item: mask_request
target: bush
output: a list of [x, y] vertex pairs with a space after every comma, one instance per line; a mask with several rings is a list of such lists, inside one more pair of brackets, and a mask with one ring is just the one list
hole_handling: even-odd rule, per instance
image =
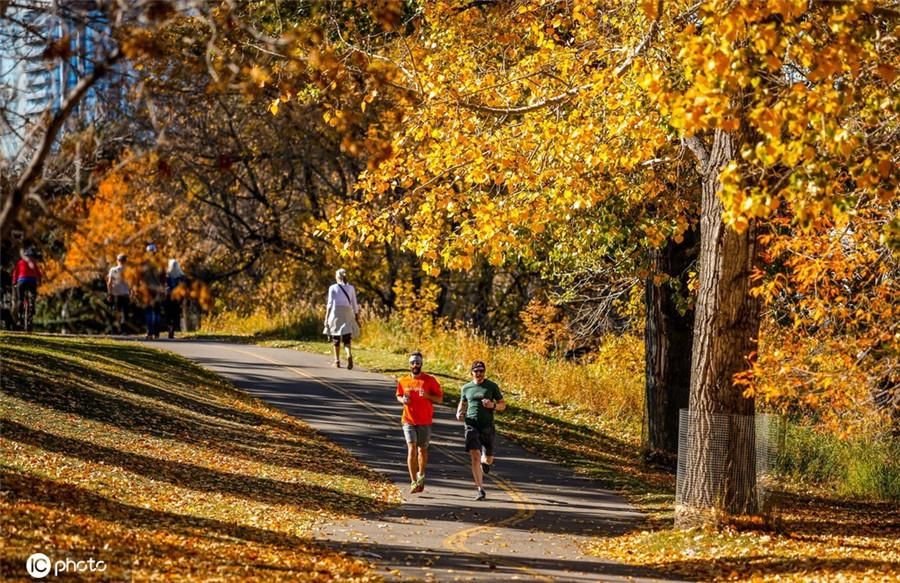
[[852, 444], [848, 452], [846, 476], [842, 486], [842, 493], [850, 496], [883, 500], [900, 500], [900, 442], [888, 440], [865, 440]]
[[243, 313], [238, 311], [227, 310], [217, 313], [206, 320], [202, 326], [205, 333], [242, 335], [271, 338], [298, 340], [311, 340], [324, 338], [322, 331], [324, 316], [311, 306], [304, 304], [295, 305], [275, 310], [258, 307], [252, 312]]
[[568, 406], [595, 414], [635, 431], [639, 430], [642, 414], [644, 372], [642, 339], [631, 335], [605, 337], [590, 365], [581, 365], [559, 359], [543, 357], [521, 347], [491, 344], [486, 337], [469, 328], [443, 325], [427, 325], [426, 333], [406, 320], [391, 318], [367, 320], [363, 328], [363, 340], [367, 347], [400, 353], [421, 350], [428, 359], [443, 363], [461, 376], [468, 378], [468, 367], [473, 360], [485, 360], [491, 377], [498, 381], [503, 389], [522, 398], [556, 406]]
[[860, 437], [845, 439], [823, 432], [812, 426], [795, 422], [787, 424], [783, 444], [778, 463], [778, 472], [785, 482], [794, 484], [819, 487], [842, 495], [856, 498], [900, 501], [900, 443], [888, 437]]

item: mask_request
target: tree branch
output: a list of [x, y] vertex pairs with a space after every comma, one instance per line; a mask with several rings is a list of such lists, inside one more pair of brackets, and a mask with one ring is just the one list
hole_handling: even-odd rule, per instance
[[[563, 93], [532, 104], [513, 107], [494, 107], [468, 101], [460, 101], [459, 105], [468, 109], [485, 113], [504, 115], [520, 115], [562, 103], [570, 99], [580, 92], [591, 88], [593, 83], [569, 89]], [[631, 67], [635, 59], [647, 49], [658, 33], [663, 9], [663, 0], [657, 0], [655, 17], [647, 33], [640, 43], [634, 48], [625, 60], [615, 70], [615, 77], [621, 77]]]
[[38, 149], [33, 156], [25, 172], [20, 178], [2, 206], [0, 213], [0, 237], [5, 238], [11, 230], [15, 219], [24, 201], [40, 181], [40, 177], [51, 149], [63, 125], [92, 86], [109, 71], [112, 65], [120, 59], [121, 54], [117, 48], [108, 57], [105, 61], [96, 64], [93, 71], [87, 76], [81, 79], [52, 117]]
[[460, 101], [459, 105], [468, 109], [485, 113], [499, 114], [504, 115], [519, 115], [547, 107], [562, 103], [570, 99], [580, 92], [593, 87], [592, 83], [581, 86], [572, 88], [563, 93], [532, 104], [513, 107], [495, 107], [467, 101]]
[[649, 29], [644, 38], [627, 57], [625, 61], [616, 68], [615, 73], [615, 77], [621, 77], [632, 65], [635, 59], [646, 50], [657, 34], [660, 28], [659, 23], [662, 15], [663, 7], [663, 0], [657, 0], [655, 17], [651, 24]]

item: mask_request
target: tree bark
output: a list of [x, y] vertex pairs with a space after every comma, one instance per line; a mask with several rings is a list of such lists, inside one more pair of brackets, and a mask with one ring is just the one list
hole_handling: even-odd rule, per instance
[[[756, 513], [754, 401], [744, 397], [742, 389], [733, 382], [734, 375], [749, 368], [748, 358], [756, 352], [761, 306], [750, 294], [750, 276], [757, 252], [754, 224], [740, 234], [723, 223], [721, 202], [718, 197], [720, 171], [738, 152], [735, 134], [716, 130], [705, 160], [700, 154], [702, 181], [700, 276], [693, 340], [690, 395], [690, 425], [687, 437], [689, 459], [680, 459], [687, 469], [675, 515], [697, 514], [702, 522], [716, 521], [720, 513], [735, 515]], [[697, 153], [696, 143], [688, 146]]]
[[[699, 254], [696, 228], [685, 232], [682, 243], [669, 242], [664, 248], [650, 251], [651, 273], [645, 284], [645, 306], [647, 311], [645, 331], [645, 397], [643, 454], [646, 460], [652, 463], [673, 468], [678, 451], [679, 411], [688, 407], [690, 385], [694, 315], [693, 309], [679, 309], [676, 299], [679, 293], [686, 294], [689, 268]], [[656, 285], [653, 275], [665, 275], [672, 279]]]

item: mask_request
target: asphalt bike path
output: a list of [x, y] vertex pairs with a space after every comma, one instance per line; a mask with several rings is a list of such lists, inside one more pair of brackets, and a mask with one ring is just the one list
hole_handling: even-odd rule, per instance
[[417, 494], [409, 494], [409, 477], [406, 465], [406, 447], [400, 426], [401, 405], [395, 400], [395, 379], [358, 369], [334, 368], [330, 357], [291, 350], [219, 342], [177, 340], [150, 344], [180, 354], [223, 376], [248, 393], [306, 421], [325, 436], [350, 451], [358, 460], [389, 477], [404, 494], [404, 503], [385, 514], [318, 526], [315, 539], [376, 563], [380, 574], [389, 580], [444, 581], [649, 581], [666, 579], [664, 575], [588, 556], [579, 549], [589, 536], [612, 536], [637, 528], [641, 515], [622, 498], [552, 462], [544, 461], [497, 434], [495, 467], [485, 480], [486, 500], [478, 501], [463, 443], [463, 425], [455, 419], [455, 402], [436, 407], [425, 490]]

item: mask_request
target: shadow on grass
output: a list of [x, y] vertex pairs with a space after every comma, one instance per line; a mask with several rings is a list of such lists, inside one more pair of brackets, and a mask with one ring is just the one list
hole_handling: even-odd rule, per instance
[[674, 476], [661, 470], [644, 467], [640, 462], [639, 448], [635, 445], [589, 427], [572, 423], [559, 418], [516, 407], [511, 405], [502, 416], [498, 416], [498, 424], [504, 436], [514, 441], [526, 450], [576, 470], [581, 474], [599, 482], [602, 487], [640, 497], [642, 501], [641, 507], [654, 513], [648, 520], [656, 524], [660, 519], [657, 513], [671, 511], [674, 495]]
[[[356, 556], [377, 558], [385, 566], [410, 568], [420, 575], [422, 570], [451, 569], [455, 575], [467, 579], [473, 575], [482, 580], [488, 572], [493, 580], [507, 580], [523, 577], [519, 566], [551, 573], [565, 581], [567, 573], [593, 573], [597, 578], [647, 576], [662, 579], [669, 578], [660, 572], [608, 562], [568, 560], [551, 557], [523, 559], [515, 554], [496, 555], [425, 548], [418, 543], [363, 542], [357, 541], [341, 544], [323, 544], [299, 537], [262, 528], [144, 508], [119, 502], [82, 488], [24, 474], [3, 467], [0, 476], [5, 500], [16, 508], [40, 506], [70, 516], [74, 513], [116, 525], [127, 531], [145, 530], [149, 534], [158, 533], [173, 534], [191, 539], [204, 538], [211, 542], [266, 545], [275, 553], [279, 551], [299, 552], [309, 564], [294, 567], [295, 580], [326, 580], [324, 576], [314, 578], [315, 560], [326, 548]], [[191, 560], [191, 575], [195, 578], [209, 576], [234, 558], [211, 554], [207, 548], [197, 547], [185, 548], [178, 539], [153, 536], [152, 545], [140, 547], [141, 563], [164, 566], [172, 562], [173, 557], [189, 556]], [[24, 561], [12, 561], [7, 554], [0, 562], [0, 573], [22, 573]], [[278, 554], [269, 559], [260, 558], [245, 566], [251, 569], [284, 569], [277, 563]], [[119, 552], [118, 559], [128, 561], [135, 559], [117, 545], [109, 552]]]
[[[321, 466], [321, 449], [327, 445], [299, 431], [298, 426], [246, 412], [236, 412], [172, 389], [163, 389], [130, 376], [108, 373], [59, 355], [28, 355], [16, 350], [8, 350], [10, 343], [4, 338], [4, 373], [0, 383], [0, 391], [22, 400], [121, 428], [126, 431], [145, 434], [162, 439], [173, 439], [254, 461], [286, 467], [308, 468]], [[163, 369], [162, 373], [201, 369], [187, 366], [174, 355], [162, 355], [152, 362], [147, 359], [160, 353], [137, 347], [129, 347], [124, 355], [130, 364], [147, 362]], [[367, 477], [366, 471], [349, 458], [330, 456], [327, 471], [349, 476]], [[209, 380], [203, 373], [181, 385], [195, 390]], [[282, 433], [273, 435], [262, 430], [267, 425], [276, 426]], [[246, 400], [247, 396], [234, 389], [228, 390]], [[218, 380], [216, 390], [223, 385]]]
[[737, 558], [695, 559], [669, 562], [659, 565], [647, 565], [648, 568], [662, 570], [673, 575], [688, 578], [696, 578], [700, 573], [703, 580], [723, 580], [727, 579], [754, 580], [776, 576], [802, 575], [804, 580], [824, 580], [830, 574], [839, 576], [841, 580], [846, 580], [848, 573], [866, 575], [866, 581], [873, 577], [877, 580], [890, 580], [890, 574], [898, 575], [898, 564], [888, 561], [854, 558], [788, 557], [764, 555], [749, 555]]
[[[233, 423], [253, 426], [270, 425], [289, 430], [289, 426], [253, 413], [222, 406], [202, 397], [200, 390], [190, 394], [177, 389], [195, 388], [199, 385], [214, 385], [219, 392], [233, 393], [234, 397], [247, 401], [246, 394], [225, 388], [219, 380], [199, 369], [185, 368], [183, 362], [173, 362], [159, 357], [158, 353], [135, 347], [103, 346], [107, 356], [97, 354], [96, 346], [74, 344], [71, 348], [67, 346], [65, 353], [54, 354], [52, 369], [29, 362], [24, 355], [15, 355], [19, 347], [7, 352], [7, 365], [12, 373], [25, 372], [51, 382], [53, 377], [73, 376], [84, 382], [88, 382], [97, 386], [119, 388], [124, 386], [131, 393], [205, 416], [218, 418]], [[104, 362], [116, 369], [115, 373], [73, 360], [72, 355], [90, 363]]]
[[86, 461], [117, 467], [155, 480], [198, 491], [228, 494], [270, 504], [294, 505], [339, 513], [349, 508], [366, 506], [368, 500], [348, 493], [321, 486], [293, 483], [247, 475], [234, 474], [191, 464], [152, 457], [123, 451], [68, 437], [62, 437], [7, 420], [3, 425], [3, 438]]
[[73, 512], [120, 525], [129, 529], [139, 528], [193, 537], [199, 534], [210, 537], [232, 538], [250, 542], [287, 548], [308, 547], [312, 544], [308, 539], [268, 530], [214, 519], [190, 516], [129, 505], [105, 497], [80, 487], [28, 475], [1, 466], [0, 479], [3, 494], [9, 504], [32, 503], [59, 510], [68, 515]]
[[778, 529], [798, 537], [835, 536], [888, 536], [900, 540], [900, 506], [891, 502], [868, 502], [834, 499], [806, 494], [778, 492], [776, 498], [776, 510]]

